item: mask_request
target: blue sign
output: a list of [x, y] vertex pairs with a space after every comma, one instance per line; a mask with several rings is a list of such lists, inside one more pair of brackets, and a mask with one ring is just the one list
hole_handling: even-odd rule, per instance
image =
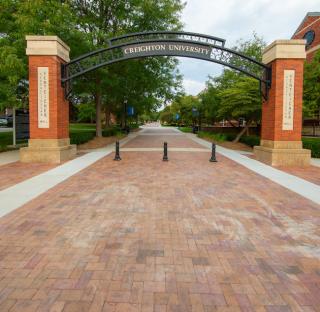
[[175, 119], [178, 120], [180, 119], [180, 114], [177, 113], [175, 116]]
[[198, 117], [199, 115], [199, 113], [196, 107], [195, 109], [193, 106], [192, 111], [192, 116], [194, 117]]
[[134, 114], [134, 107], [130, 106], [128, 106], [127, 109], [127, 115], [129, 116], [133, 116]]

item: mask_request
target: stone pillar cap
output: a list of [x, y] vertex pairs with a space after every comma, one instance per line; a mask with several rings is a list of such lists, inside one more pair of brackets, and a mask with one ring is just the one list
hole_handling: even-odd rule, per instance
[[305, 49], [306, 41], [305, 39], [293, 39], [289, 40], [276, 40], [264, 49], [262, 59], [263, 63], [267, 64], [277, 59], [306, 59], [306, 53]]
[[70, 62], [69, 54], [70, 50], [69, 46], [62, 41], [58, 36], [41, 36], [28, 35], [26, 38], [27, 44], [26, 55], [36, 55], [41, 56], [54, 55], [59, 57], [66, 62]]

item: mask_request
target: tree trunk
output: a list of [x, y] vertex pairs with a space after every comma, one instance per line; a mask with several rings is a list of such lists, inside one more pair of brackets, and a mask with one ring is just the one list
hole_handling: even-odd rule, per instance
[[240, 138], [246, 133], [247, 130], [248, 132], [248, 129], [251, 123], [251, 121], [248, 121], [246, 124], [245, 128], [244, 126], [243, 128], [232, 142], [236, 143], [239, 142]]
[[105, 128], [109, 128], [110, 126], [110, 109], [109, 105], [106, 105], [105, 112], [105, 118], [106, 122], [105, 124]]
[[96, 136], [98, 137], [102, 137], [102, 133], [101, 116], [101, 112], [102, 100], [100, 86], [101, 81], [100, 78], [97, 78], [96, 81], [97, 86], [97, 90], [95, 96], [96, 115]]
[[249, 127], [247, 127], [246, 134], [248, 137], [249, 135], [249, 129], [250, 131]]
[[125, 126], [125, 115], [123, 111], [121, 114], [121, 128], [124, 128]]

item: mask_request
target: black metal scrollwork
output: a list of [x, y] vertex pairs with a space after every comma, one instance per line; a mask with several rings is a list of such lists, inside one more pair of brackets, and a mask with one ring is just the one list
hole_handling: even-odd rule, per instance
[[[176, 56], [196, 58], [220, 64], [241, 72], [260, 81], [260, 86], [263, 97], [266, 99], [268, 95], [268, 89], [270, 88], [271, 70], [268, 66], [236, 51], [229, 49], [225, 47], [225, 40], [220, 38], [188, 32], [154, 32], [136, 33], [109, 39], [109, 47], [88, 53], [70, 61], [62, 66], [62, 75], [61, 79], [65, 90], [66, 98], [71, 94], [71, 80], [103, 66], [129, 59], [140, 58], [154, 56]], [[176, 46], [183, 46], [186, 48], [179, 50], [170, 48]], [[133, 53], [125, 53], [130, 50]], [[150, 46], [154, 48], [150, 51]], [[149, 50], [145, 49], [148, 45]]]

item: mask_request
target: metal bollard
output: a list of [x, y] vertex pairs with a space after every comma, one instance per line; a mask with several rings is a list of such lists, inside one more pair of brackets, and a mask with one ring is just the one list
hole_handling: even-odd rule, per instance
[[114, 160], [116, 161], [120, 161], [121, 160], [120, 153], [119, 141], [116, 141], [116, 147], [115, 156]]
[[210, 160], [210, 162], [217, 162], [216, 157], [216, 147], [215, 143], [212, 143], [212, 152]]
[[163, 161], [168, 161], [168, 151], [167, 142], [164, 142], [164, 150]]

